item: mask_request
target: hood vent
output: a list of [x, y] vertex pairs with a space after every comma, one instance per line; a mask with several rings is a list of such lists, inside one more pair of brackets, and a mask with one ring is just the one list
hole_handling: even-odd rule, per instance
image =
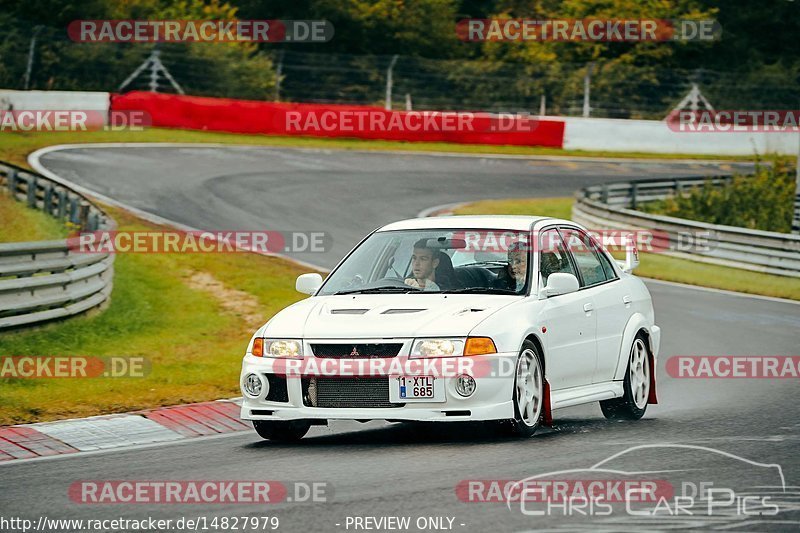
[[454, 314], [459, 315], [461, 315], [471, 313], [476, 313], [485, 311], [485, 309], [477, 308], [465, 308]]
[[352, 308], [354, 309], [333, 309], [329, 312], [332, 314], [355, 315], [359, 315], [364, 314], [370, 310], [366, 309], [358, 309]]
[[425, 309], [387, 309], [387, 310], [381, 313], [382, 314], [407, 314], [421, 312], [427, 310]]

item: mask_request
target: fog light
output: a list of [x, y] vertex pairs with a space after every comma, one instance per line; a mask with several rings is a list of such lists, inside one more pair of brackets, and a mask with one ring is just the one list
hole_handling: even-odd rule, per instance
[[246, 376], [244, 380], [244, 384], [243, 388], [246, 393], [251, 396], [256, 397], [260, 395], [264, 387], [264, 383], [260, 377], [255, 374], [250, 373]]
[[473, 377], [468, 375], [461, 375], [456, 378], [455, 388], [458, 394], [464, 397], [468, 397], [472, 395], [475, 391], [476, 387], [476, 383]]

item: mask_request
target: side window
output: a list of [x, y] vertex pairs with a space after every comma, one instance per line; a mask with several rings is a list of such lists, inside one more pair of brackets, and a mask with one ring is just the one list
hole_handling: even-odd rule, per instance
[[567, 250], [561, 237], [556, 229], [551, 229], [543, 232], [540, 237], [540, 270], [542, 277], [542, 283], [546, 286], [549, 275], [556, 273], [569, 273], [578, 277], [569, 258]]
[[602, 265], [595, 249], [596, 245], [592, 239], [586, 234], [578, 230], [571, 228], [561, 228], [561, 232], [569, 250], [571, 252], [582, 278], [582, 286], [590, 286], [607, 281], [606, 272]]
[[606, 278], [608, 280], [612, 280], [618, 277], [608, 256], [600, 250], [596, 251], [605, 272]]

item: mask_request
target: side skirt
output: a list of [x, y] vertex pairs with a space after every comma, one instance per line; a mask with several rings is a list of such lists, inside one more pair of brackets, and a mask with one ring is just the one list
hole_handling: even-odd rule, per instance
[[623, 381], [609, 381], [607, 382], [599, 383], [555, 391], [551, 391], [551, 409], [557, 409], [564, 408], [587, 403], [624, 396]]

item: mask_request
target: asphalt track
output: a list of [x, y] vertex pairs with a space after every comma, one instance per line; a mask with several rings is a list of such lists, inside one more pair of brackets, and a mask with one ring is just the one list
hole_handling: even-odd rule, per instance
[[[799, 380], [670, 379], [663, 366], [672, 355], [798, 355], [800, 305], [650, 282], [658, 324], [664, 329], [659, 369], [659, 405], [650, 406], [643, 421], [608, 423], [596, 404], [556, 411], [556, 427], [543, 429], [530, 440], [507, 440], [480, 426], [454, 427], [446, 433], [430, 433], [400, 424], [341, 422], [313, 429], [299, 445], [264, 443], [254, 433], [0, 466], [0, 515], [34, 518], [160, 518], [273, 515], [280, 517], [282, 531], [347, 531], [348, 517], [410, 516], [413, 532], [417, 517], [452, 516], [454, 531], [584, 530], [729, 529], [736, 531], [797, 530], [800, 523], [800, 411]], [[390, 221], [413, 216], [434, 205], [489, 198], [571, 195], [579, 186], [621, 179], [718, 174], [721, 168], [709, 163], [592, 162], [254, 148], [149, 148], [80, 149], [45, 154], [41, 164], [65, 178], [116, 200], [193, 227], [211, 229], [324, 230], [333, 237], [333, 247], [327, 254], [298, 254], [299, 259], [329, 267], [369, 230]], [[462, 503], [454, 490], [461, 480], [491, 479], [513, 480], [566, 469], [585, 469], [631, 447], [667, 443], [714, 449], [667, 447], [636, 449], [611, 462], [618, 471], [641, 472], [673, 483], [704, 481], [735, 490], [737, 495], [768, 492], [780, 511], [777, 516], [748, 516], [739, 498], [725, 508], [692, 507], [693, 514], [634, 517], [621, 508], [608, 516], [583, 517], [581, 513], [553, 508], [547, 517], [525, 515], [518, 504]], [[266, 507], [242, 505], [77, 505], [66, 496], [71, 482], [86, 480], [235, 480], [326, 481], [333, 494], [326, 503], [283, 502]], [[785, 483], [777, 482], [770, 469], [753, 463], [780, 465]], [[584, 479], [598, 479], [597, 472], [575, 475]]]

